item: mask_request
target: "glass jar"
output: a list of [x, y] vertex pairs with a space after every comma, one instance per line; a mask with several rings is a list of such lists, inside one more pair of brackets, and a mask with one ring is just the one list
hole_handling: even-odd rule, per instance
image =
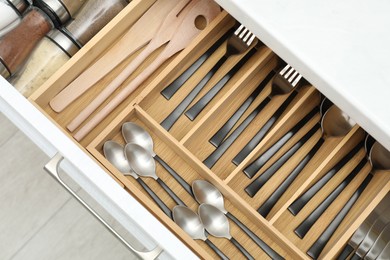
[[25, 96], [29, 96], [63, 65], [79, 50], [78, 46], [65, 34], [57, 29], [52, 29], [39, 43], [32, 53], [27, 61], [23, 66], [9, 81], [9, 82]]
[[122, 0], [90, 0], [85, 3], [76, 16], [73, 21], [66, 25], [64, 29], [68, 32], [79, 45], [81, 47], [84, 45], [96, 34], [114, 17], [128, 4], [128, 1]]
[[[76, 14], [84, 3], [89, 0], [33, 0], [33, 5], [43, 10], [52, 20], [56, 27], [60, 27], [64, 25], [68, 22], [73, 18], [74, 18]], [[92, 2], [95, 0], [91, 0]]]
[[47, 15], [39, 9], [32, 7], [25, 15], [17, 27], [0, 38], [0, 74], [6, 78], [16, 73], [19, 68], [21, 67], [32, 51], [41, 39], [53, 28], [53, 24]]
[[28, 8], [29, 4], [27, 1], [23, 0], [0, 0], [0, 37], [2, 36], [17, 26], [21, 20], [21, 17], [24, 11]]

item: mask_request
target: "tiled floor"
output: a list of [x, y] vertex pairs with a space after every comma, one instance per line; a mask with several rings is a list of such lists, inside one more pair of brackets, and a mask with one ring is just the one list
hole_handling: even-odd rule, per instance
[[50, 159], [0, 113], [0, 260], [12, 259], [29, 260], [91, 259], [97, 260], [104, 259], [135, 259], [134, 255], [130, 252], [114, 237], [88, 212], [64, 191], [48, 174], [43, 171], [43, 165]]

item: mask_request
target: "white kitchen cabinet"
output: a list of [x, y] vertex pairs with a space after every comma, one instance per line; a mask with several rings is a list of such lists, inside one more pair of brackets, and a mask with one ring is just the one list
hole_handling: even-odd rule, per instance
[[[390, 27], [390, 19], [386, 17], [390, 6], [385, 0], [374, 4], [362, 3], [341, 3], [334, 1], [321, 4], [306, 0], [296, 3], [282, 1], [228, 0], [216, 0], [220, 5], [236, 19], [248, 27], [269, 47], [279, 56], [294, 67], [318, 89], [351, 116], [363, 128], [390, 149], [390, 118], [385, 108], [386, 101], [390, 95], [388, 88], [390, 69], [386, 62], [390, 57], [390, 53], [387, 47], [390, 43], [390, 36], [381, 30]], [[140, 203], [134, 198], [97, 163], [91, 154], [86, 153], [85, 146], [72, 141], [59, 124], [48, 118], [44, 108], [34, 105], [20, 94], [3, 79], [0, 79], [0, 110], [48, 155], [59, 159], [62, 155], [65, 159], [61, 165], [78, 184], [93, 197], [129, 231], [141, 240], [149, 251], [159, 245], [164, 251], [160, 258], [189, 259], [198, 258], [185, 244]], [[60, 70], [69, 74], [76, 74], [72, 68], [72, 64], [81, 64], [85, 66], [104, 49], [110, 45], [107, 34], [118, 35], [127, 28], [122, 24], [120, 29], [115, 30], [115, 23], [122, 22], [133, 6], [146, 1], [148, 6], [154, 1], [148, 0], [136, 0], [91, 42], [95, 43], [107, 42], [97, 47], [97, 53], [91, 52], [91, 43]], [[386, 184], [364, 212], [366, 216], [390, 188], [390, 183]], [[47, 85], [58, 84], [62, 75], [56, 73]], [[359, 221], [354, 221], [348, 233], [357, 228]], [[290, 244], [283, 238], [278, 241], [279, 245]], [[301, 252], [291, 257], [303, 256]], [[80, 62], [83, 57], [91, 60]], [[141, 102], [140, 111], [146, 106]], [[167, 142], [173, 142], [170, 138]]]

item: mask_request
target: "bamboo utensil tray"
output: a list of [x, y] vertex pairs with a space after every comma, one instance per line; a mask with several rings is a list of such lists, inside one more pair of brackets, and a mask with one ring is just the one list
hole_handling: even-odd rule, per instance
[[[124, 144], [120, 129], [124, 122], [132, 121], [145, 128], [153, 137], [156, 152], [189, 183], [197, 179], [204, 179], [215, 185], [225, 197], [225, 207], [282, 256], [288, 259], [309, 259], [305, 252], [338, 212], [369, 171], [369, 166], [364, 168], [319, 220], [302, 241], [294, 233], [295, 228], [324, 197], [342, 180], [364, 155], [363, 149], [317, 194], [297, 216], [292, 216], [287, 208], [295, 199], [333, 166], [364, 137], [364, 131], [357, 126], [344, 137], [328, 139], [322, 148], [299, 175], [277, 203], [266, 219], [259, 215], [256, 210], [261, 204], [278, 186], [287, 174], [310, 149], [321, 135], [320, 129], [275, 175], [252, 199], [243, 190], [251, 181], [241, 171], [317, 105], [320, 101], [320, 95], [313, 86], [307, 85], [299, 87], [297, 96], [271, 130], [242, 163], [237, 166], [230, 162], [289, 95], [275, 96], [270, 103], [225, 153], [211, 170], [201, 163], [215, 148], [207, 141], [215, 133], [268, 74], [280, 66], [278, 57], [266, 46], [258, 43], [256, 52], [242, 68], [193, 122], [182, 115], [168, 133], [159, 124], [180, 102], [191, 90], [194, 82], [205, 74], [224, 53], [223, 47], [219, 48], [185, 85], [168, 101], [159, 93], [236, 23], [227, 12], [222, 12], [187, 48], [167, 61], [100, 124], [79, 143], [80, 147], [96, 159], [130, 194], [136, 198], [201, 258], [216, 258], [215, 254], [202, 241], [194, 241], [155, 205], [132, 177], [125, 176], [112, 166], [103, 156], [102, 147], [105, 141], [112, 139]], [[128, 58], [81, 97], [60, 113], [53, 112], [48, 103], [51, 99], [112, 45], [156, 1], [152, 0], [134, 0], [94, 38], [28, 99], [73, 139], [66, 126], [121, 70], [124, 66], [132, 61], [138, 52]], [[320, 258], [330, 259], [336, 256], [348, 239], [390, 189], [390, 174], [382, 172], [376, 175], [325, 248]], [[166, 174], [161, 166], [157, 164], [157, 173], [188, 206], [196, 211], [198, 205], [173, 178]], [[231, 222], [231, 232], [254, 257], [261, 259], [267, 255]], [[317, 115], [293, 137], [263, 168], [271, 163], [318, 122], [321, 115]], [[234, 258], [241, 254], [227, 240], [208, 237], [229, 257]], [[153, 180], [144, 179], [171, 209], [176, 205]], [[248, 110], [244, 117], [271, 92], [269, 83]], [[160, 53], [161, 47], [147, 59], [143, 64], [126, 82], [130, 81]], [[236, 56], [223, 65], [221, 77], [240, 60]], [[217, 79], [212, 79], [192, 104], [216, 83]]]

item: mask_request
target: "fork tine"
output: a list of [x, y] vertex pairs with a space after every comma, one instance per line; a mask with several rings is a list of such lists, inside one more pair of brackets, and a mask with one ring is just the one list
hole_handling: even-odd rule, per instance
[[283, 73], [287, 73], [285, 72], [291, 67], [288, 63], [279, 73], [279, 75], [283, 76], [285, 74]]
[[292, 76], [288, 79], [288, 83], [289, 81], [291, 83], [298, 73], [299, 72], [295, 70], [295, 71]]
[[247, 45], [250, 46], [254, 40], [256, 36], [253, 34], [252, 35], [249, 40], [248, 39]]
[[295, 77], [297, 78], [293, 81], [292, 86], [295, 87], [296, 86], [302, 77], [302, 76], [300, 73], [298, 77]]
[[291, 67], [289, 71], [284, 75], [284, 78], [287, 79], [291, 74], [292, 73], [296, 70], [292, 67]]
[[242, 39], [243, 39], [247, 32], [248, 32], [250, 31], [246, 28], [240, 33], [239, 38]]
[[246, 37], [242, 38], [243, 42], [246, 42], [248, 39], [252, 34], [248, 29], [248, 33], [244, 36]]
[[233, 33], [237, 36], [238, 36], [242, 30], [243, 29], [245, 29], [244, 25], [240, 25], [238, 29], [235, 29], [237, 30]]

